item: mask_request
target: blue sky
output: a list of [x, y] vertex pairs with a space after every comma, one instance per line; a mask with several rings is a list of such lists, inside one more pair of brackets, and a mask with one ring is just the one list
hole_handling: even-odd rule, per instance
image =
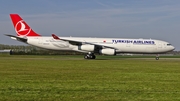
[[26, 22], [30, 25], [32, 29], [41, 34], [47, 36], [51, 35], [53, 32], [59, 36], [70, 36], [96, 37], [103, 37], [126, 38], [149, 38], [158, 39], [170, 42], [172, 44], [176, 47], [176, 50], [180, 50], [180, 44], [179, 40], [180, 36], [180, 0], [0, 0], [0, 10], [1, 14], [0, 21], [0, 44], [18, 45], [22, 45], [22, 43], [12, 40], [8, 37], [4, 36], [5, 33], [11, 34], [15, 34], [15, 32], [10, 19], [9, 16], [10, 13], [17, 13], [21, 15]]

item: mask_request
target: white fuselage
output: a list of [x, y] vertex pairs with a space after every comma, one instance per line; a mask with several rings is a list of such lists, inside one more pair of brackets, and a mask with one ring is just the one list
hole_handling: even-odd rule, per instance
[[[116, 38], [92, 38], [74, 37], [62, 37], [60, 38], [74, 41], [81, 41], [81, 42], [86, 44], [87, 42], [90, 43], [97, 44], [103, 46], [107, 46], [112, 47], [115, 49], [116, 53], [146, 53], [150, 54], [157, 53], [163, 53], [168, 52], [174, 50], [174, 47], [170, 44], [167, 42], [159, 40], [149, 39], [134, 39]], [[52, 37], [27, 37], [27, 43], [31, 45], [46, 49], [55, 50], [62, 50], [77, 51], [86, 53], [89, 50], [84, 50], [77, 48], [80, 46], [69, 43], [69, 41], [57, 40]]]

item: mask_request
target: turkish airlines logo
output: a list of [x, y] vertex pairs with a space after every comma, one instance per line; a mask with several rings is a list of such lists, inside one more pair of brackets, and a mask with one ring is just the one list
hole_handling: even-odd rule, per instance
[[19, 37], [20, 36], [26, 36], [30, 33], [31, 29], [32, 28], [27, 28], [27, 26], [23, 20], [22, 20], [18, 22], [17, 23], [15, 27], [15, 30]]

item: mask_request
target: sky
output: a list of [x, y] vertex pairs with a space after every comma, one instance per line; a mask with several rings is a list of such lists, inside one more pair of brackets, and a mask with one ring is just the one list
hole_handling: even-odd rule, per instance
[[26, 45], [22, 43], [14, 40], [13, 40], [3, 34], [9, 34], [16, 35], [16, 34], [9, 16], [10, 13], [16, 13], [20, 15], [30, 26], [34, 31], [41, 34], [45, 36], [49, 36], [53, 33], [59, 36], [66, 37], [70, 36], [75, 37], [101, 37], [124, 38], [147, 38], [163, 40], [168, 42], [175, 46], [177, 51], [180, 51], [180, 0], [1, 0], [0, 3], [0, 44], [17, 45]]

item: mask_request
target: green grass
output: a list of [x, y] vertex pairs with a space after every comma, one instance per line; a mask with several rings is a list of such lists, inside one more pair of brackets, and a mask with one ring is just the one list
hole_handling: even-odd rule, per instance
[[116, 100], [129, 101], [150, 100], [154, 101], [159, 100], [159, 101], [166, 100], [180, 100], [180, 58], [176, 57], [176, 58], [170, 57], [172, 58], [164, 57], [157, 61], [152, 57], [138, 57], [124, 56], [126, 57], [119, 56], [115, 57], [101, 56], [97, 56], [98, 60], [85, 60], [80, 56], [32, 56], [16, 55], [12, 56], [6, 55], [0, 55], [0, 100], [6, 100], [10, 101], [15, 100], [36, 100], [45, 101], [49, 100], [72, 101], [103, 101]]

